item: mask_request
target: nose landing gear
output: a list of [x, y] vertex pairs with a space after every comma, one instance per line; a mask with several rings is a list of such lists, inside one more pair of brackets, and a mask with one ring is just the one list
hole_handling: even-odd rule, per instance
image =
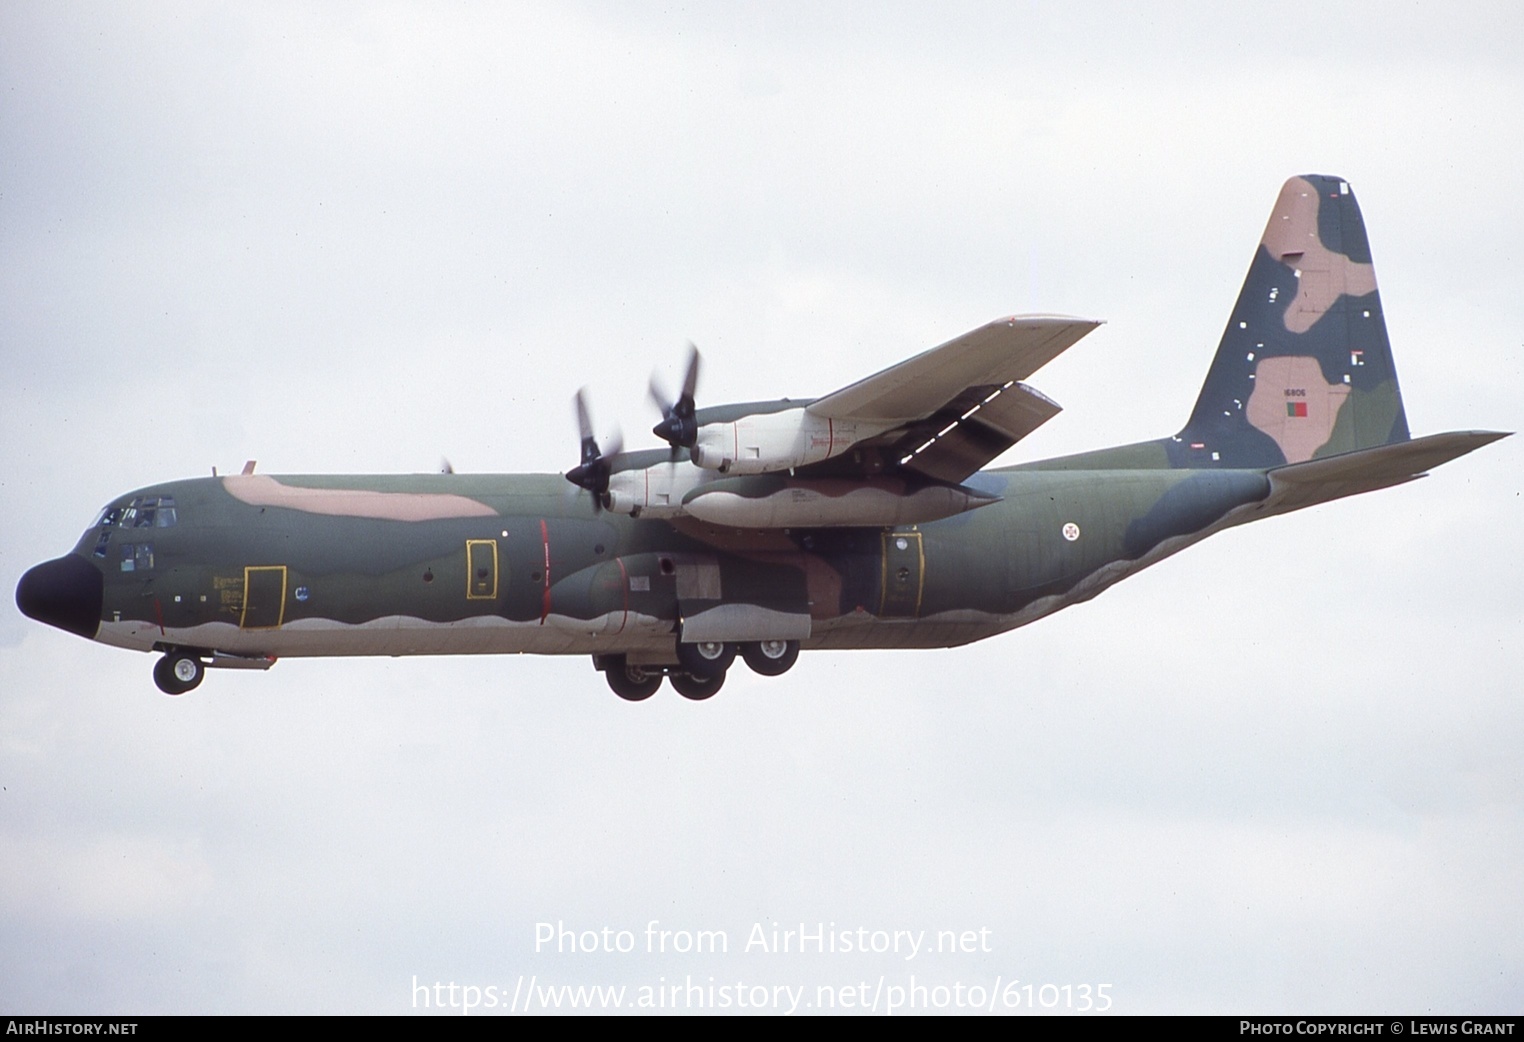
[[192, 653], [180, 651], [170, 651], [162, 657], [153, 669], [153, 675], [156, 685], [165, 693], [171, 695], [180, 695], [195, 689], [204, 679], [205, 667], [201, 659]]

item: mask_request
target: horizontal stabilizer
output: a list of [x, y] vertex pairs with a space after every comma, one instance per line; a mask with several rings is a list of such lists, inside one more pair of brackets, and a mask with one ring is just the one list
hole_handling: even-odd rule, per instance
[[1271, 493], [1256, 512], [1261, 515], [1277, 514], [1377, 489], [1394, 486], [1423, 476], [1432, 469], [1507, 436], [1507, 432], [1469, 431], [1445, 433], [1270, 469]]

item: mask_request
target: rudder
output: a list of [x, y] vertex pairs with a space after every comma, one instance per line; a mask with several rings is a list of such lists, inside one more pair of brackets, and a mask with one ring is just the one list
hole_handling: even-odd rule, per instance
[[1165, 443], [1172, 466], [1265, 468], [1410, 440], [1363, 220], [1348, 183], [1336, 177], [1307, 175], [1287, 180], [1280, 193], [1190, 419], [1183, 430]]

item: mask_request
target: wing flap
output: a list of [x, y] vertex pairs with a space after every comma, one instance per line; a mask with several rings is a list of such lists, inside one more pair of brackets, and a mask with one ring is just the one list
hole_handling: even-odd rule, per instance
[[1013, 444], [1030, 434], [1061, 411], [1061, 406], [1046, 396], [1025, 384], [1017, 383], [1010, 387], [996, 388], [969, 413], [961, 416], [964, 422], [973, 421], [992, 428], [1007, 436]]
[[1068, 316], [1011, 316], [990, 323], [813, 402], [806, 411], [829, 419], [904, 423], [935, 414], [968, 389], [981, 386], [1002, 386], [1025, 379], [1101, 324], [1097, 321]]
[[1009, 385], [972, 387], [927, 420], [916, 424], [896, 443], [897, 460], [906, 468], [943, 482], [957, 483], [969, 477], [1061, 411], [1060, 405], [1023, 383]]

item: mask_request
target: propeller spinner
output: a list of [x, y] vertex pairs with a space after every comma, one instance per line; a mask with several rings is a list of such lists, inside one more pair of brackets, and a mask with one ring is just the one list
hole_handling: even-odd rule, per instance
[[695, 419], [695, 401], [694, 396], [701, 356], [696, 347], [690, 342], [690, 354], [682, 391], [676, 402], [669, 402], [653, 376], [649, 386], [650, 397], [663, 414], [663, 420], [652, 429], [654, 434], [665, 441], [674, 448], [693, 448], [697, 442], [698, 426]]

